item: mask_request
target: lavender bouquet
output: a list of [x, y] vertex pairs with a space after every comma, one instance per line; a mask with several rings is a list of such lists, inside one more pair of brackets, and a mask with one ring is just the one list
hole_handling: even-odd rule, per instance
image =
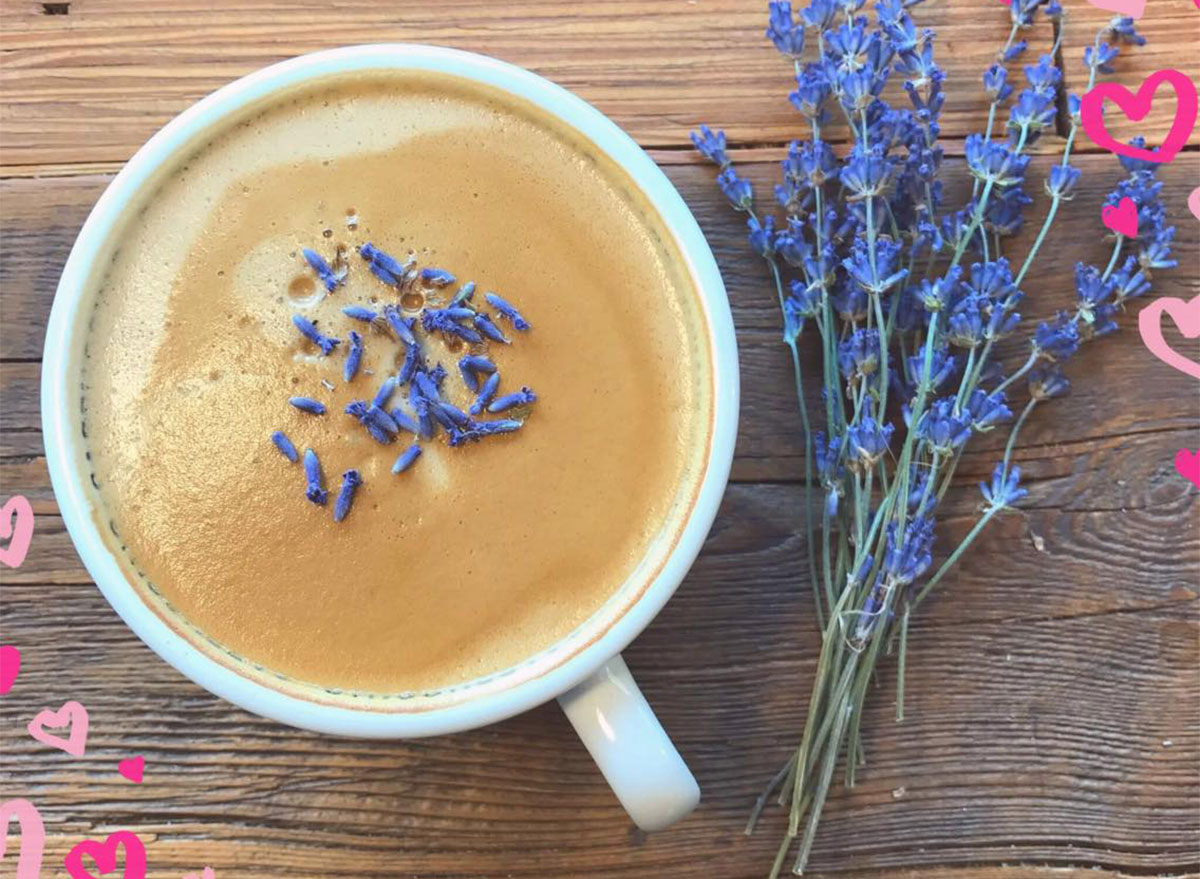
[[[917, 28], [907, 10], [921, 0], [879, 0], [873, 25], [860, 12], [864, 0], [814, 0], [795, 17], [789, 2], [770, 2], [767, 36], [793, 66], [796, 88], [789, 96], [811, 137], [791, 142], [775, 194], [783, 220], [757, 206], [751, 184], [732, 168], [723, 134], [703, 127], [691, 136], [699, 153], [719, 167], [718, 186], [736, 210], [748, 213], [749, 245], [770, 267], [793, 366], [805, 441], [809, 571], [823, 642], [801, 742], [767, 786], [749, 818], [748, 834], [771, 796], [790, 808], [788, 827], [769, 875], [776, 878], [794, 847], [794, 873], [802, 873], [838, 763], [842, 762], [848, 787], [864, 759], [860, 737], [862, 706], [881, 651], [898, 656], [897, 719], [903, 718], [905, 657], [911, 616], [993, 518], [1025, 496], [1012, 454], [1020, 429], [1038, 405], [1069, 391], [1064, 367], [1081, 346], [1113, 333], [1126, 301], [1149, 292], [1152, 272], [1169, 267], [1174, 228], [1166, 225], [1154, 163], [1120, 159], [1128, 175], [1108, 196], [1108, 205], [1130, 197], [1138, 208], [1137, 238], [1115, 235], [1107, 266], [1076, 265], [1074, 302], [1030, 331], [1021, 320], [1022, 287], [1061, 208], [1077, 188], [1081, 172], [1069, 163], [1080, 125], [1078, 95], [1068, 95], [1069, 133], [1043, 184], [1050, 207], [1031, 247], [1018, 259], [1005, 257], [1006, 244], [1023, 227], [1030, 145], [1055, 124], [1062, 77], [1055, 64], [1065, 17], [1058, 0], [1012, 0], [1009, 36], [981, 80], [989, 103], [986, 130], [965, 139], [964, 153], [974, 186], [964, 205], [944, 205], [939, 130], [945, 76], [934, 60], [934, 32]], [[959, 545], [934, 566], [938, 508], [969, 440], [1003, 425], [1010, 434], [983, 494], [979, 518]], [[1131, 18], [1113, 18], [1084, 52], [1089, 88], [1112, 70], [1119, 43], [1144, 44]], [[1058, 37], [1050, 54], [1025, 67], [1019, 91], [1006, 67], [1027, 52], [1020, 31], [1038, 26], [1039, 15], [1051, 21]], [[810, 424], [798, 350], [801, 338], [821, 348], [821, 429]], [[1028, 354], [1018, 364], [1004, 364], [996, 342], [1020, 332], [1029, 338]], [[844, 126], [852, 145], [841, 159], [823, 138], [833, 125]], [[911, 107], [892, 107], [881, 95], [890, 79], [901, 79]]]

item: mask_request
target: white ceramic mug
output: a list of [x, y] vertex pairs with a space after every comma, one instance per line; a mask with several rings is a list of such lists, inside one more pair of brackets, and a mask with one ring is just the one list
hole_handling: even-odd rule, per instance
[[[145, 643], [195, 683], [246, 709], [290, 725], [338, 735], [397, 738], [449, 733], [496, 722], [556, 697], [630, 816], [645, 831], [663, 828], [692, 811], [699, 799], [699, 788], [631, 677], [619, 652], [650, 622], [676, 589], [696, 556], [716, 514], [729, 472], [736, 434], [739, 388], [736, 344], [728, 300], [716, 263], [692, 215], [670, 182], [636, 143], [601, 113], [571, 93], [523, 69], [479, 55], [435, 47], [397, 44], [348, 47], [302, 56], [262, 69], [219, 89], [171, 121], [136, 153], [100, 198], [83, 227], [63, 271], [48, 324], [42, 372], [41, 405], [48, 466], [61, 514], [84, 564], [111, 605]], [[282, 91], [339, 74], [379, 69], [436, 71], [480, 82], [530, 101], [572, 127], [624, 168], [669, 229], [699, 294], [707, 329], [713, 380], [711, 442], [694, 502], [662, 564], [642, 582], [628, 584], [568, 638], [505, 673], [460, 687], [456, 697], [435, 702], [361, 704], [348, 699], [316, 698], [232, 659], [148, 600], [134, 585], [103, 537], [82, 434], [80, 368], [85, 334], [96, 285], [129, 210], [165, 170], [215, 128]]]

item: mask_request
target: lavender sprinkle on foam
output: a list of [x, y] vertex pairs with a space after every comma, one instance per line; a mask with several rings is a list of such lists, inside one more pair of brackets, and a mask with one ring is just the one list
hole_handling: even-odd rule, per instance
[[478, 329], [481, 334], [492, 340], [502, 344], [511, 344], [509, 339], [505, 336], [498, 326], [485, 314], [476, 314], [473, 319], [474, 326]]
[[291, 441], [283, 432], [277, 430], [271, 434], [271, 441], [284, 456], [290, 461], [294, 463], [298, 460], [298, 453]]
[[397, 378], [393, 376], [384, 380], [376, 394], [373, 400], [373, 406], [384, 407], [389, 402], [395, 390], [397, 383]]
[[454, 275], [442, 269], [430, 267], [422, 269], [420, 275], [422, 280], [426, 285], [440, 288], [445, 287], [455, 282], [456, 279]]
[[360, 473], [355, 469], [344, 471], [342, 484], [336, 500], [333, 517], [335, 522], [341, 522], [350, 511], [356, 489], [363, 483]]
[[485, 296], [486, 301], [495, 308], [499, 313], [510, 321], [515, 329], [519, 331], [525, 331], [530, 329], [530, 325], [514, 306], [493, 292], [487, 292]]
[[320, 415], [324, 414], [326, 410], [325, 405], [318, 401], [307, 397], [296, 396], [289, 399], [289, 403], [294, 407], [300, 410], [311, 414]]
[[323, 487], [323, 479], [320, 464], [315, 452], [310, 447], [304, 454], [304, 465], [307, 484], [306, 495], [308, 500], [318, 505], [324, 505], [327, 500], [327, 493]]
[[407, 346], [413, 346], [417, 344], [411, 329], [412, 325], [403, 318], [398, 308], [394, 305], [384, 306], [384, 315], [396, 336]]
[[337, 274], [321, 256], [312, 249], [304, 248], [302, 252], [306, 261], [318, 276], [330, 293], [344, 281], [345, 273]]
[[416, 460], [422, 453], [421, 447], [416, 444], [412, 444], [399, 455], [391, 469], [392, 473], [397, 475], [407, 470]]
[[363, 352], [363, 341], [361, 335], [354, 331], [349, 331], [350, 344], [343, 370], [343, 380], [347, 382], [351, 381], [357, 373], [361, 363]]
[[527, 387], [523, 387], [520, 391], [500, 397], [493, 401], [488, 407], [488, 412], [494, 413], [498, 413], [519, 405], [529, 404], [536, 401], [537, 398], [535, 393]]
[[410, 416], [400, 408], [396, 407], [391, 410], [390, 415], [392, 419], [399, 428], [417, 435], [420, 433], [420, 428], [417, 422]]
[[476, 415], [481, 414], [494, 397], [499, 385], [500, 377], [499, 372], [493, 372], [484, 383], [476, 399], [469, 409], [470, 415]]
[[341, 313], [353, 319], [369, 323], [377, 320], [379, 315], [374, 311], [363, 306], [351, 305], [343, 308]]
[[462, 285], [455, 294], [450, 303], [451, 306], [456, 306], [464, 302], [471, 300], [476, 289], [476, 285], [474, 281], [469, 281]]
[[341, 340], [323, 335], [311, 321], [301, 315], [292, 315], [292, 321], [301, 334], [318, 346], [324, 356], [328, 356]]

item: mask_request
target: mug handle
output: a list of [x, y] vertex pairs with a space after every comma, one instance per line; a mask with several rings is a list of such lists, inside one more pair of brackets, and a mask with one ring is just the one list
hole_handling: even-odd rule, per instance
[[685, 817], [699, 802], [700, 790], [694, 777], [675, 748], [633, 679], [622, 657], [618, 654], [600, 667], [596, 672], [557, 700], [622, 805], [638, 827], [645, 831], [661, 830]]

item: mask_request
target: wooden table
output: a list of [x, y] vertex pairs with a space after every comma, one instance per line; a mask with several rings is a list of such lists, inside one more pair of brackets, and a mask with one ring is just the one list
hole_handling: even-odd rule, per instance
[[[766, 872], [784, 817], [770, 812], [753, 838], [741, 833], [752, 799], [797, 739], [818, 648], [802, 542], [802, 442], [767, 274], [742, 244], [742, 220], [727, 209], [687, 144], [687, 131], [701, 121], [724, 127], [755, 183], [766, 185], [799, 121], [785, 101], [789, 70], [762, 37], [766, 11], [757, 0], [664, 0], [393, 3], [176, 0], [3, 1], [0, 210], [3, 220], [0, 451], [1, 497], [22, 492], [34, 503], [38, 525], [26, 564], [3, 574], [3, 641], [21, 647], [25, 663], [13, 692], [0, 699], [0, 799], [24, 795], [39, 805], [48, 831], [46, 876], [62, 876], [62, 856], [76, 841], [130, 828], [147, 844], [151, 877], [176, 877], [210, 864], [222, 879], [329, 877], [759, 877]], [[697, 813], [672, 830], [649, 838], [632, 827], [555, 705], [473, 733], [418, 742], [356, 742], [297, 732], [237, 710], [194, 686], [152, 655], [121, 623], [88, 579], [62, 527], [45, 471], [37, 398], [43, 329], [60, 268], [85, 214], [123, 161], [166, 119], [218, 85], [270, 62], [324, 47], [367, 41], [421, 41], [478, 50], [529, 67], [576, 91], [620, 123], [654, 155], [696, 212], [725, 271], [739, 332], [744, 372], [742, 426], [731, 486], [704, 552], [676, 597], [626, 657], [701, 784], [705, 799]], [[1200, 445], [1197, 384], [1143, 349], [1129, 314], [1122, 333], [1077, 358], [1073, 395], [1038, 412], [1015, 452], [1031, 489], [1020, 513], [998, 521], [912, 628], [906, 721], [893, 722], [894, 668], [886, 663], [864, 727], [868, 765], [854, 791], [835, 788], [816, 843], [812, 876], [969, 879], [1194, 875], [1200, 870], [1200, 652], [1198, 492], [1172, 470], [1175, 450]], [[919, 24], [936, 27], [951, 92], [943, 122], [948, 174], [962, 179], [962, 138], [983, 121], [979, 74], [1006, 32], [1007, 9], [990, 0], [934, 0], [916, 9]], [[1105, 258], [1098, 205], [1120, 174], [1116, 161], [1080, 140], [1084, 183], [1030, 280], [1027, 317], [1043, 317], [1070, 300], [1072, 262]], [[1159, 66], [1194, 67], [1198, 14], [1190, 0], [1152, 0], [1142, 26], [1151, 43], [1119, 61], [1119, 79], [1133, 86]], [[1196, 296], [1199, 224], [1186, 213], [1186, 196], [1200, 180], [1196, 140], [1161, 175], [1178, 236], [1180, 268], [1155, 280], [1158, 295]], [[33, 714], [73, 698], [91, 710], [89, 750], [80, 760], [35, 744], [23, 731]], [[969, 451], [947, 504], [943, 548], [970, 525], [979, 481], [997, 460], [997, 438]], [[1071, 15], [1062, 51], [1067, 86], [1081, 87], [1080, 52], [1106, 14], [1078, 0], [1066, 0]], [[1041, 213], [1040, 182], [1061, 140], [1045, 138], [1030, 172]], [[117, 759], [145, 754], [147, 780], [138, 787], [116, 775]], [[1166, 99], [1144, 125], [1154, 140], [1165, 130]], [[1046, 25], [1030, 38], [1035, 51], [1053, 39]]]

